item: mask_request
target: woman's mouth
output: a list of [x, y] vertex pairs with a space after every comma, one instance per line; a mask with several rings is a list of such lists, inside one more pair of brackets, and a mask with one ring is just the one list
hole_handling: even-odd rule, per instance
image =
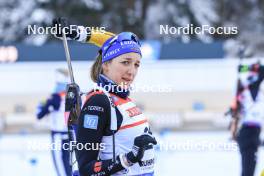
[[126, 78], [122, 78], [122, 81], [124, 85], [128, 85], [131, 84], [132, 80], [133, 79]]

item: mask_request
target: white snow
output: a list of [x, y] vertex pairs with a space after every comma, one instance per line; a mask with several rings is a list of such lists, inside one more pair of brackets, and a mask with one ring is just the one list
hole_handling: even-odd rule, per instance
[[[191, 176], [195, 175], [202, 176], [235, 176], [240, 174], [240, 158], [236, 144], [229, 140], [229, 133], [222, 131], [218, 132], [214, 131], [211, 132], [208, 131], [204, 132], [167, 132], [161, 135], [156, 134], [160, 145], [160, 150], [157, 146], [155, 176]], [[12, 135], [2, 135], [0, 138], [0, 175], [41, 176], [55, 176], [54, 168], [52, 164], [51, 156], [49, 150], [40, 150], [32, 151], [29, 147], [30, 142], [49, 143], [50, 141], [48, 134], [29, 135], [25, 134], [18, 134]], [[264, 150], [262, 145], [258, 154], [259, 157], [255, 175], [258, 176], [264, 168], [264, 160], [263, 158]]]

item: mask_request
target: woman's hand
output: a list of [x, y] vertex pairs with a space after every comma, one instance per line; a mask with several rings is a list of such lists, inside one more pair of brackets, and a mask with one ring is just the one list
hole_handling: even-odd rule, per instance
[[80, 91], [79, 86], [75, 83], [69, 83], [71, 84], [67, 84], [66, 93], [65, 108], [65, 112], [69, 112], [70, 113], [68, 119], [68, 123], [73, 124], [77, 124], [77, 121], [80, 115], [81, 107], [81, 102]]
[[141, 135], [136, 137], [134, 140], [134, 144], [132, 148], [132, 151], [124, 155], [119, 156], [120, 158], [120, 160], [123, 166], [124, 167], [126, 168], [133, 165], [135, 163], [141, 161], [144, 155], [145, 151], [146, 150], [152, 148], [154, 144], [155, 146], [157, 143], [157, 142], [155, 138], [152, 134], [151, 132], [146, 132]]
[[134, 143], [134, 145], [131, 152], [130, 151], [127, 155], [128, 160], [132, 162], [133, 163], [135, 163], [139, 161], [143, 158], [145, 150], [152, 146], [157, 144], [157, 142], [155, 138], [152, 134], [148, 133], [145, 133], [135, 138]]
[[52, 27], [56, 29], [54, 32], [54, 36], [58, 38], [62, 39], [63, 35], [62, 36], [63, 32], [65, 32], [66, 38], [69, 40], [75, 40], [79, 38], [79, 30], [77, 25], [70, 25], [67, 19], [62, 17], [57, 18], [53, 19], [52, 26]]
[[231, 139], [235, 141], [237, 140], [237, 135], [238, 123], [238, 119], [237, 118], [233, 118], [230, 125]]

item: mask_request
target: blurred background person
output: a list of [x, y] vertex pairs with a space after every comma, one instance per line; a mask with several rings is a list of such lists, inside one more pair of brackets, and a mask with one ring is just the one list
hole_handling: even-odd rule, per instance
[[71, 176], [70, 155], [69, 150], [64, 146], [69, 143], [68, 132], [67, 126], [64, 118], [65, 106], [65, 93], [67, 84], [69, 80], [69, 75], [66, 69], [60, 68], [56, 70], [56, 79], [55, 88], [52, 94], [46, 100], [41, 102], [37, 108], [37, 113], [36, 115], [39, 120], [45, 117], [50, 117], [50, 124], [51, 136], [52, 146], [57, 146], [54, 148], [52, 148], [52, 157], [55, 169], [58, 176]]
[[264, 78], [264, 66], [259, 63], [261, 62], [251, 59], [245, 60], [249, 63], [241, 63], [238, 68], [238, 80], [235, 100], [234, 104], [231, 109], [232, 117], [231, 128], [232, 138], [238, 142], [239, 147], [241, 155], [242, 172], [241, 176], [254, 176], [255, 167], [257, 162], [257, 154], [258, 148], [260, 144], [260, 139], [261, 125], [264, 119], [264, 96], [260, 89], [262, 83]]

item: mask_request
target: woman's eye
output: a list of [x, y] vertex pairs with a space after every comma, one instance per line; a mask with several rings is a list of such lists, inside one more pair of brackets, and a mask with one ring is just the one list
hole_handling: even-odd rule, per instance
[[137, 68], [140, 67], [140, 64], [135, 64], [135, 65]]
[[124, 61], [122, 62], [124, 65], [128, 65], [129, 63], [129, 61]]

